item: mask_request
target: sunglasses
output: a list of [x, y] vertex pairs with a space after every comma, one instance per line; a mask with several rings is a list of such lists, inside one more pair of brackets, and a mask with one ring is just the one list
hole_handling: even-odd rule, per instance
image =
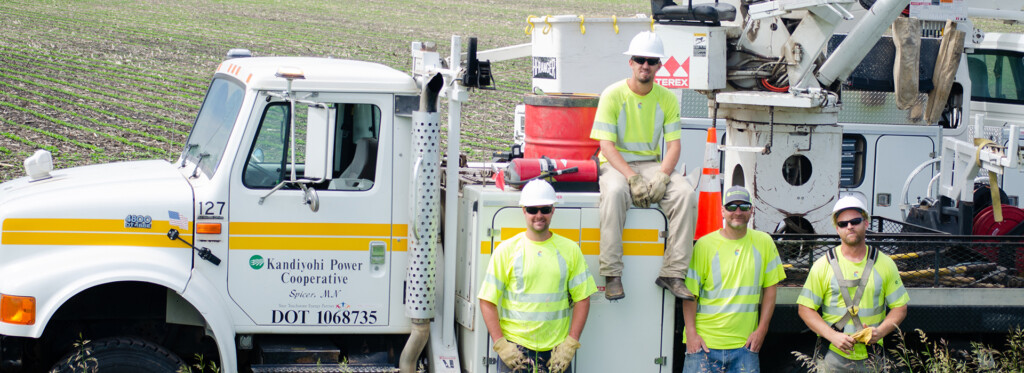
[[837, 221], [836, 224], [839, 228], [845, 228], [849, 225], [857, 226], [857, 225], [861, 224], [864, 220], [863, 218], [859, 217], [846, 221]]
[[539, 212], [542, 214], [550, 214], [554, 208], [551, 206], [525, 206], [525, 210], [527, 214], [534, 215]]
[[640, 65], [642, 65], [646, 62], [647, 64], [652, 66], [660, 64], [660, 58], [653, 57], [647, 58], [649, 57], [633, 56], [632, 61]]
[[750, 210], [752, 206], [751, 204], [747, 203], [742, 203], [740, 204], [730, 204], [723, 207], [727, 210], [727, 211], [732, 212], [736, 211], [738, 209], [745, 212]]

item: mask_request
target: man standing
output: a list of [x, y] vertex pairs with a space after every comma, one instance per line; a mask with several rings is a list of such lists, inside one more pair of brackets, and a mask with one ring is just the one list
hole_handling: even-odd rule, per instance
[[[876, 346], [880, 346], [882, 338], [896, 329], [906, 316], [909, 297], [893, 260], [883, 253], [866, 245], [865, 236], [869, 219], [864, 203], [856, 197], [848, 196], [840, 199], [834, 207], [832, 217], [841, 241], [840, 246], [830, 250], [813, 264], [797, 302], [799, 315], [810, 329], [830, 342], [829, 350], [818, 364], [823, 372], [866, 372], [879, 371], [884, 368], [881, 351], [872, 351]], [[886, 314], [886, 304], [890, 310]], [[823, 314], [817, 313], [820, 307]]]
[[687, 287], [698, 296], [696, 301], [683, 301], [684, 337], [686, 352], [683, 372], [742, 372], [746, 373], [759, 372], [758, 353], [763, 344], [776, 303], [776, 284], [786, 278], [776, 246], [769, 234], [747, 228], [753, 214], [750, 193], [742, 186], [732, 186], [724, 194], [722, 211], [725, 221], [724, 227], [701, 238], [696, 243], [686, 282]]
[[542, 180], [529, 181], [522, 190], [520, 201], [527, 224], [526, 231], [501, 242], [492, 254], [487, 273], [479, 294], [481, 312], [499, 357], [498, 372], [546, 372], [559, 373], [567, 370], [576, 351], [580, 346], [579, 340], [588, 315], [590, 304], [589, 296], [598, 291], [579, 246], [573, 241], [551, 232], [549, 228], [557, 200], [553, 186]]
[[[662, 42], [653, 32], [642, 32], [632, 39], [629, 49], [624, 54], [631, 56], [628, 63], [632, 71], [632, 77], [608, 86], [601, 94], [590, 137], [600, 142], [601, 162], [599, 174], [600, 198], [600, 274], [606, 277], [605, 297], [612, 300], [625, 298], [621, 279], [623, 268], [623, 251], [622, 236], [627, 212], [631, 204], [646, 209], [652, 203], [658, 203], [668, 216], [668, 234], [664, 260], [656, 284], [669, 290], [677, 297], [690, 300], [695, 299], [683, 282], [693, 248], [697, 203], [694, 189], [681, 174], [675, 171], [680, 155], [681, 122], [678, 97], [653, 81], [655, 74], [661, 66], [660, 58], [664, 57]], [[661, 145], [664, 138], [665, 156], [661, 160]]]

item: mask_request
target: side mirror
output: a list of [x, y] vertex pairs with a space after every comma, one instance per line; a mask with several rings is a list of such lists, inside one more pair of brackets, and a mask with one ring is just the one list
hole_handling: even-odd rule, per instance
[[308, 109], [308, 116], [306, 132], [306, 152], [304, 177], [308, 179], [317, 180], [331, 179], [331, 175], [334, 148], [336, 108], [325, 105], [310, 105]]
[[252, 157], [254, 161], [258, 163], [262, 163], [264, 160], [264, 153], [261, 148], [258, 148], [253, 151]]

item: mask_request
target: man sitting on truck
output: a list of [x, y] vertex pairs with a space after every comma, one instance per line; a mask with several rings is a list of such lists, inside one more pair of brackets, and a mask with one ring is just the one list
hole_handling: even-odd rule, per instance
[[549, 230], [557, 200], [553, 187], [544, 180], [534, 180], [524, 185], [519, 201], [527, 224], [527, 230], [501, 242], [492, 253], [486, 276], [479, 294], [481, 312], [496, 351], [500, 357], [497, 372], [547, 372], [558, 373], [568, 370], [572, 359], [580, 345], [579, 340], [588, 315], [590, 304], [589, 298], [597, 289], [580, 248], [575, 242]]
[[[642, 32], [633, 38], [625, 54], [631, 56], [628, 63], [632, 71], [632, 76], [609, 86], [601, 94], [590, 138], [600, 141], [601, 162], [599, 174], [600, 252], [600, 275], [606, 276], [605, 297], [610, 300], [623, 299], [625, 295], [621, 279], [623, 268], [623, 249], [622, 236], [627, 212], [631, 204], [646, 209], [653, 203], [658, 203], [668, 216], [668, 232], [663, 264], [655, 283], [671, 291], [676, 297], [686, 300], [694, 299], [684, 282], [691, 256], [697, 211], [697, 200], [693, 188], [683, 175], [675, 171], [680, 155], [681, 118], [678, 98], [667, 89], [654, 82], [654, 77], [661, 65], [660, 58], [664, 57], [662, 41], [653, 32]], [[664, 138], [666, 156], [661, 160], [661, 145]]]
[[776, 284], [786, 277], [775, 243], [771, 236], [763, 232], [747, 228], [753, 214], [750, 192], [741, 186], [732, 186], [723, 197], [722, 213], [725, 221], [723, 228], [702, 237], [696, 243], [686, 282], [689, 289], [698, 296], [696, 301], [683, 301], [685, 356], [683, 373], [710, 372], [736, 372], [755, 373], [760, 371], [758, 353], [763, 344], [775, 306]]
[[[881, 339], [896, 329], [906, 316], [909, 297], [894, 261], [877, 249], [866, 245], [865, 238], [869, 217], [864, 203], [858, 197], [848, 196], [840, 199], [834, 206], [832, 219], [841, 240], [841, 245], [830, 250], [813, 264], [798, 300], [798, 314], [811, 330], [830, 342], [829, 349], [822, 360], [817, 362], [820, 372], [876, 372], [884, 368], [884, 352], [881, 348]], [[887, 315], [886, 306], [890, 309]], [[822, 314], [817, 313], [820, 307]]]

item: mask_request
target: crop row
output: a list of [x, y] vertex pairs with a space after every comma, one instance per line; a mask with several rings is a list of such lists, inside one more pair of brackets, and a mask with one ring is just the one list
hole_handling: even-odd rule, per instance
[[[18, 80], [17, 75], [29, 77], [55, 84], [66, 86], [90, 93], [111, 98], [123, 102], [133, 103], [179, 114], [179, 116], [189, 116], [193, 112], [169, 108], [163, 105], [148, 101], [108, 92], [82, 85], [71, 83], [66, 80], [50, 77], [45, 75], [15, 71], [10, 69], [0, 68], [0, 76]], [[22, 79], [26, 83], [42, 87], [45, 87], [84, 99], [89, 99], [120, 107], [130, 111], [138, 112], [140, 114], [152, 116], [162, 120], [174, 123], [187, 128], [192, 125], [189, 123], [155, 114], [150, 110], [143, 110], [136, 107], [118, 102], [112, 102], [97, 98], [95, 99], [68, 91], [42, 83], [38, 83]], [[93, 86], [114, 88], [103, 84], [92, 82], [87, 82]], [[123, 92], [129, 94], [133, 92]], [[114, 89], [116, 93], [119, 90]]]
[[[166, 150], [137, 142], [123, 137], [107, 133], [88, 127], [59, 119], [42, 113], [27, 107], [15, 105], [7, 102], [0, 101], [1, 105], [29, 114], [41, 119], [68, 127], [75, 130], [87, 132], [92, 134], [130, 146], [146, 150], [152, 153], [163, 155], [169, 154]], [[99, 121], [60, 107], [33, 99], [16, 95], [6, 92], [0, 92], [0, 95], [52, 110], [62, 114], [84, 120], [96, 125], [120, 130], [145, 137], [149, 137], [140, 131], [127, 129], [123, 127]], [[91, 145], [86, 144], [89, 149], [96, 151], [102, 151], [101, 148]]]
[[[16, 52], [5, 54], [10, 58], [21, 62], [27, 65], [26, 70], [34, 71], [38, 68], [44, 68], [59, 73], [64, 73], [70, 71], [60, 68], [64, 66], [52, 66], [46, 62], [53, 61], [61, 61], [72, 65], [79, 64], [83, 61], [90, 61], [94, 59], [78, 58], [72, 55], [48, 50], [21, 48], [0, 45], [0, 50], [10, 50]], [[109, 85], [94, 83], [101, 87], [120, 92], [148, 98], [155, 101], [159, 101], [182, 106], [192, 109], [198, 109], [198, 105], [187, 102], [197, 100], [201, 96], [193, 91], [191, 93], [169, 92], [165, 89], [145, 84], [128, 82], [120, 82], [128, 86], [136, 88], [137, 90], [115, 87]], [[141, 77], [147, 77], [161, 81], [160, 75], [135, 73]], [[132, 73], [123, 66], [118, 66], [116, 70]], [[153, 80], [140, 78], [136, 81], [147, 82], [152, 82]], [[164, 97], [145, 92], [160, 92]], [[90, 70], [76, 70], [88, 73]], [[205, 88], [205, 85], [200, 88]]]
[[[49, 95], [36, 91], [33, 94], [46, 99], [50, 102], [60, 102], [80, 108], [119, 119], [129, 122], [139, 123], [143, 125], [149, 125], [148, 123], [95, 107], [95, 106], [63, 98]], [[161, 142], [169, 143], [175, 145], [183, 145], [182, 143], [171, 140], [165, 137], [114, 124], [103, 123], [103, 126], [110, 127], [152, 139]], [[157, 128], [180, 135], [185, 135], [186, 133], [179, 131], [156, 125], [151, 126]], [[85, 116], [76, 112], [72, 112], [74, 116], [79, 117], [91, 122], [99, 122], [94, 119]], [[0, 81], [0, 86], [3, 86], [15, 89], [20, 88], [14, 85]], [[9, 97], [16, 98], [23, 98], [9, 93]], [[18, 79], [13, 80], [24, 82], [26, 81]], [[1, 73], [0, 77], [6, 77]]]

